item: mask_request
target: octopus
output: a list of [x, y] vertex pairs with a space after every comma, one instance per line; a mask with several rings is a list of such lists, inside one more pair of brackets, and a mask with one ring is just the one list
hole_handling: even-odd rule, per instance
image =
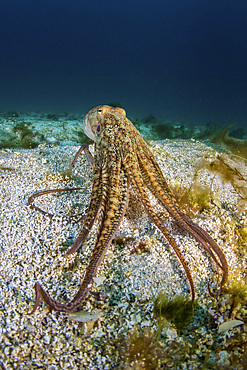
[[[94, 141], [94, 157], [90, 152], [87, 144], [82, 145], [72, 162], [72, 166], [83, 151], [85, 152], [89, 162], [93, 163], [93, 181], [91, 197], [87, 212], [81, 232], [66, 254], [67, 256], [79, 251], [93, 227], [95, 220], [99, 219], [99, 227], [95, 244], [90, 261], [86, 269], [84, 277], [79, 289], [74, 298], [69, 303], [60, 303], [52, 298], [38, 281], [35, 285], [36, 298], [34, 306], [30, 314], [34, 313], [38, 306], [40, 299], [53, 310], [69, 313], [79, 310], [88, 295], [98, 268], [104, 258], [126, 212], [129, 196], [130, 186], [136, 191], [149, 217], [170, 244], [185, 271], [190, 287], [192, 301], [195, 297], [195, 290], [191, 272], [181, 250], [155, 210], [151, 203], [150, 198], [152, 194], [157, 201], [172, 218], [177, 226], [188, 233], [200, 244], [217, 267], [220, 277], [214, 292], [212, 292], [208, 284], [209, 293], [215, 297], [219, 296], [220, 292], [228, 277], [228, 266], [226, 258], [223, 252], [211, 236], [183, 213], [176, 201], [150, 148], [132, 123], [126, 116], [125, 109], [103, 105], [92, 109], [85, 116], [83, 122], [83, 128], [86, 135]], [[60, 192], [66, 190], [70, 191], [75, 189], [58, 189], [56, 190], [48, 190], [34, 194], [29, 198], [28, 203], [32, 208], [40, 210], [34, 203], [34, 199], [42, 194], [55, 191]]]

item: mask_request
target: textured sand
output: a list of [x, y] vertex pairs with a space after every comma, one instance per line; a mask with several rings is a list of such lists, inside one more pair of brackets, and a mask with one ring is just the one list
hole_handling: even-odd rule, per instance
[[[77, 256], [65, 258], [64, 254], [67, 248], [72, 245], [81, 228], [81, 224], [66, 224], [61, 217], [53, 221], [28, 207], [27, 200], [30, 195], [38, 190], [80, 186], [82, 191], [57, 195], [48, 195], [38, 199], [35, 203], [50, 212], [59, 215], [82, 212], [88, 203], [90, 196], [92, 180], [92, 171], [88, 166], [83, 155], [77, 161], [72, 178], [64, 177], [62, 171], [67, 169], [78, 148], [74, 146], [52, 147], [40, 147], [30, 150], [12, 150], [8, 149], [0, 151], [0, 198], [1, 225], [0, 246], [0, 365], [4, 369], [34, 369], [38, 368], [53, 369], [67, 368], [80, 369], [108, 369], [124, 367], [119, 354], [115, 347], [121, 334], [125, 339], [134, 327], [149, 327], [155, 330], [156, 326], [152, 311], [153, 299], [161, 289], [169, 295], [180, 294], [189, 295], [189, 288], [184, 272], [170, 248], [168, 243], [163, 239], [152, 223], [141, 210], [136, 220], [125, 216], [117, 235], [118, 242], [113, 242], [98, 273], [98, 277], [106, 277], [101, 286], [93, 286], [93, 291], [104, 291], [109, 298], [101, 304], [91, 295], [85, 305], [84, 310], [92, 311], [96, 308], [102, 311], [102, 316], [93, 324], [83, 324], [69, 320], [66, 314], [51, 312], [42, 302], [33, 316], [28, 316], [34, 301], [34, 283], [39, 280], [54, 298], [67, 301], [73, 297], [78, 288], [93, 249], [97, 228], [97, 224], [84, 246]], [[235, 254], [234, 224], [238, 216], [238, 222], [244, 226], [246, 222], [246, 215], [237, 215], [237, 195], [230, 184], [224, 184], [216, 177], [213, 188], [217, 204], [212, 205], [210, 209], [195, 217], [194, 221], [207, 230], [225, 252], [232, 273], [236, 272], [239, 262]], [[169, 184], [190, 183], [194, 172], [195, 164], [205, 155], [214, 158], [216, 151], [202, 143], [191, 141], [165, 141], [152, 143], [153, 151], [162, 169]], [[164, 222], [180, 246], [192, 272], [197, 296], [202, 305], [208, 300], [207, 283], [215, 278], [215, 270], [207, 256], [193, 239], [174, 227], [171, 219], [166, 215]], [[187, 357], [182, 368], [198, 368], [201, 359], [198, 346], [198, 357]], [[145, 241], [149, 252], [140, 254], [133, 253], [133, 248], [141, 241]], [[166, 338], [183, 341], [175, 329], [171, 327], [166, 327]], [[214, 175], [204, 172], [200, 181], [210, 183]], [[246, 173], [246, 167], [242, 166], [241, 171]], [[229, 225], [225, 229], [222, 225]]]

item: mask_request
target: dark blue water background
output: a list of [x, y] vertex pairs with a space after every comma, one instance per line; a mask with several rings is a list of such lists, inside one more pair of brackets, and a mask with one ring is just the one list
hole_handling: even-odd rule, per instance
[[0, 2], [0, 111], [12, 110], [25, 111], [51, 111], [86, 112], [96, 105], [119, 101], [127, 111], [128, 115], [140, 117], [152, 114], [162, 119], [187, 123], [205, 123], [212, 121], [224, 125], [234, 121], [238, 126], [245, 127], [247, 119], [247, 0], [87, 0], [38, 0], [6, 0]]

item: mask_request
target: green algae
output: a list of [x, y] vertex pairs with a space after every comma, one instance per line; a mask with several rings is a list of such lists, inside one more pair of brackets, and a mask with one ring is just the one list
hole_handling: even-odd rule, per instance
[[164, 349], [161, 343], [156, 341], [156, 336], [151, 330], [147, 330], [142, 333], [135, 330], [129, 337], [126, 346], [125, 351], [126, 349], [125, 357], [127, 361], [131, 366], [132, 363], [139, 364], [140, 368], [154, 370], [158, 368], [160, 364], [161, 360], [164, 355]]
[[183, 210], [187, 216], [193, 216], [205, 210], [210, 208], [212, 200], [213, 195], [212, 191], [211, 186], [203, 185], [196, 181], [192, 181], [190, 186], [181, 185], [177, 184], [171, 187], [171, 190], [174, 197], [179, 205]]
[[237, 307], [239, 305], [247, 305], [247, 286], [245, 282], [243, 280], [231, 279], [231, 281], [230, 279], [225, 287], [224, 285], [222, 292], [227, 295], [228, 302], [231, 304], [231, 311]]
[[160, 139], [190, 139], [196, 135], [195, 130], [192, 126], [186, 127], [184, 124], [174, 125], [170, 122], [166, 123], [161, 122], [157, 122], [152, 126], [154, 133], [154, 138], [159, 140]]
[[239, 239], [239, 244], [244, 248], [245, 248], [246, 253], [247, 251], [247, 227], [245, 226], [246, 227], [242, 227], [237, 230], [237, 232]]
[[160, 292], [156, 298], [154, 302], [154, 313], [155, 317], [160, 318], [162, 317], [173, 324], [174, 324], [177, 329], [180, 329], [188, 325], [191, 321], [193, 316], [196, 303], [182, 296], [176, 296], [171, 299], [164, 293]]
[[31, 123], [21, 122], [15, 125], [13, 129], [13, 132], [18, 134], [19, 136], [20, 142], [20, 147], [23, 148], [34, 148], [38, 146], [38, 144], [34, 139], [34, 135], [31, 129]]
[[215, 138], [215, 132], [216, 134], [219, 130], [219, 125], [213, 122], [208, 122], [206, 125], [206, 129], [201, 132], [198, 136], [199, 139], [201, 140], [205, 140], [209, 139], [210, 141], [214, 136]]
[[188, 343], [183, 341], [179, 343], [172, 340], [165, 344], [159, 338], [155, 332], [148, 328], [141, 330], [136, 329], [130, 333], [127, 339], [122, 346], [122, 356], [123, 362], [132, 368], [137, 369], [151, 370], [171, 368], [176, 368], [184, 361], [190, 350], [190, 347]]
[[7, 148], [21, 148], [25, 149], [34, 148], [38, 146], [38, 143], [35, 141], [34, 136], [35, 136], [32, 130], [31, 129], [31, 123], [22, 121], [16, 124], [13, 128], [13, 132], [6, 132], [2, 133], [1, 138], [0, 145], [0, 149]]
[[228, 157], [223, 154], [217, 154], [214, 160], [211, 160], [205, 157], [200, 161], [196, 167], [196, 170], [193, 181], [197, 178], [200, 171], [205, 169], [214, 174], [220, 177], [221, 181], [224, 183], [230, 183], [240, 198], [238, 205], [239, 211], [245, 211], [247, 203], [247, 181], [241, 173], [236, 167], [237, 163], [233, 161], [231, 163]]
[[[176, 328], [171, 329], [166, 326], [164, 331], [164, 326], [153, 329], [146, 327], [144, 329], [137, 325], [128, 335], [120, 340], [120, 336], [116, 341], [116, 346], [118, 353], [118, 360], [119, 368], [152, 369], [179, 369], [186, 365], [188, 368], [213, 369], [229, 369], [236, 368], [240, 369], [246, 362], [247, 358], [246, 354], [247, 342], [243, 327], [234, 328], [231, 335], [227, 336], [223, 333], [218, 333], [217, 328], [217, 324], [214, 319], [210, 321], [211, 316], [207, 309], [210, 305], [210, 301], [208, 307], [202, 307], [197, 304], [193, 309], [194, 315], [187, 323], [183, 330], [179, 330]], [[216, 318], [221, 314], [216, 310]]]
[[[236, 254], [241, 261], [242, 261], [245, 259], [247, 259], [247, 227], [238, 227], [238, 225], [237, 224], [235, 228], [236, 232], [236, 236], [235, 240], [236, 242], [236, 246], [235, 250]], [[246, 275], [247, 273], [246, 268], [245, 271]]]
[[51, 113], [47, 114], [47, 119], [49, 120], [58, 121], [59, 119], [59, 115], [57, 114], [56, 114]]

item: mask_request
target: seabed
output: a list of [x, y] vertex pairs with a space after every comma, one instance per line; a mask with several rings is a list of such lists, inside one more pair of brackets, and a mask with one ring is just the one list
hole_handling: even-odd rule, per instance
[[[83, 223], [67, 223], [64, 216], [84, 212], [89, 202], [92, 182], [92, 171], [83, 155], [78, 160], [72, 172], [68, 169], [80, 144], [77, 133], [81, 128], [78, 117], [60, 117], [55, 121], [46, 117], [36, 126], [37, 114], [30, 114], [24, 128], [32, 131], [25, 133], [12, 130], [24, 117], [2, 118], [2, 127], [12, 147], [0, 149], [0, 203], [1, 207], [0, 264], [0, 368], [7, 369], [179, 369], [245, 369], [247, 365], [247, 292], [246, 284], [247, 234], [246, 200], [243, 195], [245, 190], [236, 190], [231, 182], [205, 168], [198, 173], [197, 180], [202, 186], [211, 188], [210, 203], [201, 211], [195, 206], [190, 216], [214, 238], [225, 253], [229, 266], [229, 282], [217, 301], [209, 296], [208, 287], [217, 283], [217, 269], [197, 242], [176, 227], [168, 215], [164, 214], [164, 223], [178, 243], [191, 270], [195, 285], [196, 302], [191, 320], [178, 323], [154, 313], [154, 299], [161, 293], [170, 301], [176, 296], [190, 298], [189, 288], [184, 272], [169, 245], [144, 212], [141, 206], [130, 208], [99, 270], [90, 294], [82, 310], [94, 314], [93, 319], [83, 319], [51, 311], [42, 302], [33, 316], [28, 315], [34, 303], [34, 285], [37, 280], [47, 289], [52, 297], [63, 302], [73, 298], [82, 280], [94, 246], [97, 232], [97, 223], [82, 249], [77, 255], [63, 257], [79, 233]], [[212, 163], [221, 153], [204, 140], [150, 140], [149, 143], [169, 185], [174, 189], [190, 187], [202, 158]], [[58, 216], [52, 220], [27, 206], [27, 198], [36, 191], [81, 186], [81, 191], [69, 193], [44, 195], [34, 201], [39, 207]], [[246, 179], [247, 173], [246, 161], [235, 158], [224, 152], [224, 159]], [[34, 143], [31, 149], [23, 149], [17, 145], [29, 135]], [[106, 300], [97, 300], [98, 292], [105, 292]], [[135, 194], [133, 189], [130, 203], [135, 204]], [[154, 201], [156, 212], [164, 212]], [[233, 319], [241, 322], [236, 327]], [[60, 137], [68, 131], [65, 138]]]

